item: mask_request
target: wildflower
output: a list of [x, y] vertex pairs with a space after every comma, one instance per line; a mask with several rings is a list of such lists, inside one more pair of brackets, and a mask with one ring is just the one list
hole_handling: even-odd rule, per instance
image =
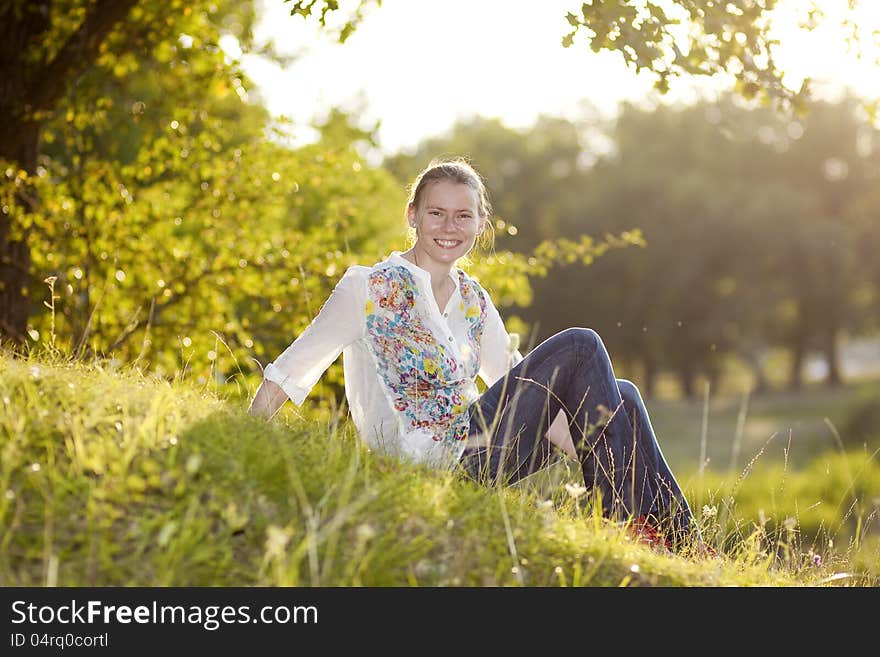
[[357, 536], [360, 541], [366, 542], [375, 537], [376, 533], [375, 529], [368, 524], [362, 522], [357, 528]]
[[702, 514], [704, 518], [715, 518], [717, 515], [717, 506], [713, 505], [712, 506], [704, 505], [702, 509]]
[[820, 567], [822, 564], [822, 560], [820, 555], [818, 554], [813, 554], [811, 560], [812, 565], [815, 567]]
[[581, 486], [579, 485], [566, 483], [564, 486], [569, 495], [576, 499], [586, 493], [587, 489], [585, 486]]
[[267, 558], [278, 558], [283, 554], [292, 535], [292, 530], [289, 526], [282, 528], [276, 525], [270, 525], [267, 529], [267, 539], [265, 545], [266, 554]]

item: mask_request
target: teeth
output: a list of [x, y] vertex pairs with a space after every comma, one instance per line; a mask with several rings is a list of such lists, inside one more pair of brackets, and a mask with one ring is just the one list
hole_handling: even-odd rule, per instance
[[455, 246], [460, 243], [459, 241], [451, 240], [436, 240], [435, 238], [435, 242], [444, 247], [451, 247]]

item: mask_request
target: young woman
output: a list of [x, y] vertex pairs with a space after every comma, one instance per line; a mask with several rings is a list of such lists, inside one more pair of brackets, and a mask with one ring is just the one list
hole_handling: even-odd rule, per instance
[[[458, 468], [472, 479], [489, 484], [512, 483], [549, 464], [559, 449], [580, 461], [585, 482], [601, 500], [603, 516], [625, 520], [635, 537], [663, 549], [680, 549], [687, 544], [704, 547], [687, 503], [660, 450], [639, 391], [631, 381], [616, 378], [601, 338], [588, 328], [570, 328], [546, 339], [523, 358], [486, 290], [455, 265], [490, 228], [491, 207], [480, 175], [464, 159], [434, 160], [413, 182], [405, 214], [416, 240], [407, 252], [393, 251], [388, 258], [372, 266], [350, 266], [309, 327], [265, 369], [263, 381], [248, 412], [270, 419], [288, 397], [299, 406], [328, 366], [342, 353], [347, 403], [361, 438], [372, 448], [433, 466]], [[488, 388], [480, 395], [474, 379], [479, 375]]]

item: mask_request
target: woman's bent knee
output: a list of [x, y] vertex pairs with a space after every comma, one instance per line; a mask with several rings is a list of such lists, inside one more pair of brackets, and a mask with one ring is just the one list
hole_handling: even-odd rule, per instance
[[595, 330], [589, 328], [575, 327], [571, 327], [562, 331], [562, 334], [568, 336], [575, 344], [579, 349], [583, 350], [586, 355], [590, 356], [595, 353], [597, 348], [602, 345], [601, 338]]

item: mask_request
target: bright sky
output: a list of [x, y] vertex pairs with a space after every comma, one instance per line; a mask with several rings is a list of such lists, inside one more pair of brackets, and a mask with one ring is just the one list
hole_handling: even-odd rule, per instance
[[[501, 118], [508, 127], [526, 127], [541, 113], [576, 119], [593, 106], [603, 115], [612, 115], [621, 99], [642, 102], [650, 96], [652, 79], [625, 66], [619, 53], [593, 54], [581, 33], [570, 48], [562, 48], [561, 37], [569, 31], [565, 12], [579, 13], [580, 2], [569, 0], [402, 0], [384, 0], [379, 8], [373, 7], [352, 36], [341, 46], [322, 33], [316, 19], [289, 15], [291, 4], [276, 0], [259, 0], [257, 41], [274, 40], [279, 51], [300, 56], [284, 69], [258, 56], [245, 56], [243, 66], [274, 116], [284, 115], [294, 121], [291, 144], [313, 142], [317, 134], [307, 125], [333, 105], [358, 111], [364, 126], [383, 121], [379, 130], [380, 151], [389, 153], [415, 146], [421, 139], [447, 131], [458, 118], [476, 114]], [[858, 27], [863, 32], [868, 57], [861, 61], [846, 51], [838, 17], [847, 0], [816, 0], [830, 20], [814, 32], [797, 31], [794, 11], [787, 11], [776, 33], [782, 44], [776, 51], [777, 65], [786, 73], [785, 84], [796, 89], [805, 75], [829, 81], [815, 89], [831, 95], [847, 83], [866, 97], [880, 98], [880, 69], [873, 60], [880, 51], [880, 1], [861, 0]], [[711, 93], [722, 84], [689, 81], [675, 81], [664, 101], [691, 100], [699, 93]], [[803, 12], [810, 0], [783, 0], [783, 5]], [[234, 40], [221, 43], [228, 53], [237, 55]], [[343, 16], [353, 2], [341, 0]]]

